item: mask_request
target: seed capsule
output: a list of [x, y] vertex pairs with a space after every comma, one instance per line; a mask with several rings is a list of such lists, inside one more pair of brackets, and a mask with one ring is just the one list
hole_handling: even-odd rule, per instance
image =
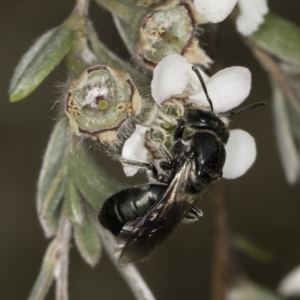
[[206, 22], [204, 18], [196, 12], [193, 3], [183, 2], [178, 3], [174, 1], [159, 7], [147, 14], [142, 21], [139, 40], [137, 48], [138, 54], [144, 65], [150, 69], [154, 69], [155, 67], [166, 55], [179, 53], [187, 58], [190, 63], [195, 63], [205, 65], [209, 64], [212, 61], [198, 45], [199, 40], [194, 37], [197, 25]]
[[118, 144], [121, 141], [122, 133], [128, 125], [129, 120], [131, 115], [139, 114], [141, 107], [141, 99], [138, 90], [127, 73], [122, 71], [116, 70], [108, 66], [102, 65], [96, 65], [83, 72], [80, 77], [71, 84], [65, 99], [65, 111], [70, 121], [70, 129], [73, 134], [86, 137], [86, 136], [106, 142], [112, 145]]

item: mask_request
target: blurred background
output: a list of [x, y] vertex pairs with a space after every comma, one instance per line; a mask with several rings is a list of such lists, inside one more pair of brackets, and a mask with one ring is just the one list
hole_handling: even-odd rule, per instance
[[[69, 14], [73, 7], [73, 1], [47, 0], [11, 0], [1, 2], [0, 19], [0, 86], [0, 177], [0, 285], [1, 299], [26, 299], [38, 274], [44, 253], [49, 242], [44, 236], [38, 221], [35, 205], [36, 185], [43, 156], [57, 113], [53, 105], [58, 96], [56, 86], [67, 78], [67, 71], [60, 66], [27, 98], [11, 105], [8, 101], [8, 86], [14, 69], [21, 57], [38, 37], [48, 30], [60, 24]], [[258, 157], [253, 167], [242, 177], [236, 180], [227, 182], [227, 193], [230, 211], [230, 220], [231, 230], [271, 250], [275, 258], [269, 263], [258, 262], [243, 254], [238, 254], [238, 262], [250, 279], [271, 289], [275, 289], [282, 277], [300, 263], [300, 212], [299, 185], [290, 186], [286, 183], [276, 147], [272, 114], [271, 92], [268, 78], [239, 37], [232, 25], [224, 23], [221, 29], [221, 60], [224, 67], [236, 65], [248, 67], [253, 74], [253, 86], [250, 96], [245, 103], [249, 104], [256, 101], [267, 101], [269, 105], [234, 117], [231, 128], [241, 128], [251, 133], [256, 139], [258, 150]], [[204, 217], [196, 224], [180, 226], [164, 244], [156, 255], [150, 261], [137, 265], [157, 299], [209, 299], [212, 260], [213, 230], [213, 208], [210, 194], [207, 198], [201, 200], [198, 206], [204, 213]], [[93, 269], [84, 263], [74, 245], [71, 250], [70, 275], [70, 300], [81, 299], [133, 299], [131, 292], [104, 252], [99, 264]], [[90, 10], [90, 15], [101, 39], [114, 51], [125, 59], [129, 57], [108, 13], [92, 2]], [[269, 5], [272, 10], [300, 25], [299, 13], [300, 2], [291, 0], [269, 0]], [[120, 164], [114, 164], [115, 176], [125, 180]], [[145, 182], [145, 178], [138, 176], [130, 182], [136, 184]], [[105, 167], [112, 169], [111, 161]], [[53, 299], [51, 292], [47, 299]]]

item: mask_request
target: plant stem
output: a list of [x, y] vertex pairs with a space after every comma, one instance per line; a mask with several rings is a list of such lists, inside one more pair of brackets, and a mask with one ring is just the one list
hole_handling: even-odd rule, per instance
[[56, 300], [68, 300], [68, 276], [69, 254], [69, 246], [71, 235], [71, 226], [69, 222], [63, 214], [60, 222], [60, 228], [58, 233], [57, 238], [60, 244], [59, 247], [59, 251], [55, 269], [56, 289]]
[[111, 260], [124, 279], [127, 283], [134, 295], [137, 300], [156, 300], [153, 294], [135, 266], [131, 265], [124, 268], [118, 268], [117, 261], [113, 254], [116, 243], [115, 238], [108, 231], [104, 229], [99, 225], [97, 227], [102, 243], [102, 244]]
[[245, 38], [245, 42], [256, 57], [259, 61], [262, 66], [278, 85], [284, 93], [299, 116], [300, 118], [300, 100], [296, 93], [291, 86], [288, 79], [285, 74], [280, 68], [278, 62], [274, 59], [266, 52], [259, 47], [253, 42], [249, 38]]
[[89, 4], [90, 0], [76, 0], [75, 5], [75, 10], [82, 19], [86, 19], [88, 15]]
[[228, 207], [225, 195], [225, 183], [223, 179], [216, 185], [215, 192], [213, 198], [215, 229], [214, 252], [213, 257], [212, 280], [212, 300], [225, 300], [229, 284], [230, 266], [229, 241]]
[[99, 39], [95, 30], [92, 25], [92, 24], [89, 23], [87, 29], [88, 27], [88, 34], [90, 42], [94, 51], [101, 63], [105, 64], [109, 64], [112, 67], [121, 69], [124, 68], [125, 64], [118, 56], [107, 48]]

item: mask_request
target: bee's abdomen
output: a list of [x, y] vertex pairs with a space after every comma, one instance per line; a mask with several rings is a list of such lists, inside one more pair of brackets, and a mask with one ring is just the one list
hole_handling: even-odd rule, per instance
[[129, 189], [123, 190], [115, 194], [106, 200], [99, 214], [99, 220], [103, 227], [111, 231], [114, 235], [118, 235], [123, 227], [127, 222], [144, 216], [149, 209], [159, 200], [162, 194], [165, 190], [167, 186], [150, 184], [146, 185], [135, 187]]

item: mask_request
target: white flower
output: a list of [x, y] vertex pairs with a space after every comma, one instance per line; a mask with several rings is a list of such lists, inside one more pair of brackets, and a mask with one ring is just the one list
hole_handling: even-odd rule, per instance
[[194, 3], [198, 12], [206, 18], [209, 22], [217, 23], [223, 21], [231, 12], [236, 4], [238, 4], [241, 13], [237, 19], [237, 28], [239, 32], [246, 36], [250, 35], [257, 30], [259, 26], [263, 23], [264, 17], [268, 12], [267, 0], [194, 0]]
[[278, 290], [281, 295], [285, 297], [292, 297], [299, 296], [300, 294], [300, 266], [298, 266], [298, 267], [286, 275], [279, 285], [279, 286]]
[[[195, 73], [191, 69], [191, 65], [188, 64], [186, 59], [180, 55], [176, 54], [166, 56], [154, 69], [153, 77], [151, 85], [152, 95], [157, 104], [161, 105], [175, 96], [184, 93], [187, 97], [186, 101], [188, 102], [207, 107], [209, 105], [204, 92]], [[211, 99], [212, 99], [215, 113], [224, 112], [228, 111], [239, 105], [248, 97], [251, 87], [251, 73], [247, 68], [241, 67], [232, 67], [221, 70], [210, 78], [200, 70], [202, 77], [203, 77]]]
[[[174, 99], [182, 99], [183, 95], [186, 102], [193, 103], [205, 109], [210, 110], [209, 104], [197, 77], [184, 57], [177, 54], [166, 56], [155, 68], [151, 86], [153, 98], [160, 107], [168, 101]], [[247, 68], [239, 67], [232, 67], [220, 71], [210, 78], [203, 76], [209, 95], [213, 103], [214, 111], [216, 114], [228, 111], [241, 104], [249, 94], [251, 86], [251, 73]], [[250, 134], [240, 129], [231, 130], [229, 141], [225, 147], [227, 155], [225, 164], [223, 170], [223, 177], [229, 179], [234, 179], [244, 174], [251, 166], [255, 160], [256, 156], [256, 148], [254, 139]], [[138, 126], [134, 133], [124, 144], [122, 156], [128, 159], [134, 159], [145, 150], [145, 127]], [[195, 76], [197, 80], [197, 86], [195, 83]], [[138, 168], [132, 167], [137, 172]], [[138, 143], [135, 142], [138, 136]], [[145, 161], [147, 156], [148, 155], [144, 155]], [[126, 153], [126, 157], [123, 154]]]
[[[138, 161], [144, 162], [147, 161], [147, 155], [148, 151], [145, 147], [144, 142], [145, 144], [145, 135], [149, 128], [140, 125], [136, 125], [136, 127], [135, 131], [130, 137], [124, 144], [122, 151], [122, 154], [121, 154], [123, 158]], [[139, 168], [132, 166], [125, 166], [124, 169], [126, 176], [132, 176], [136, 174]]]

